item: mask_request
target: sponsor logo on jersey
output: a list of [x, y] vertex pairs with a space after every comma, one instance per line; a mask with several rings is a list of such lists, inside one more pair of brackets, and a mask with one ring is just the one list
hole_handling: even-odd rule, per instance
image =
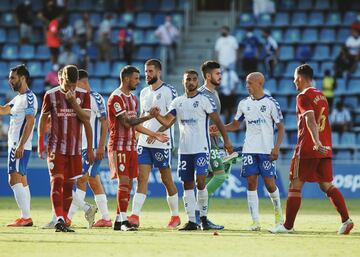
[[199, 157], [201, 158], [198, 158], [196, 164], [197, 162], [197, 166], [203, 167], [204, 166], [207, 164], [207, 159], [203, 157]]
[[164, 155], [162, 153], [158, 152], [156, 152], [155, 155], [155, 159], [160, 162], [163, 161], [164, 157]]
[[76, 101], [79, 106], [81, 103], [81, 99], [80, 98], [76, 98]]
[[261, 118], [259, 118], [255, 120], [248, 120], [248, 124], [250, 125], [254, 124], [255, 125], [265, 124], [266, 122], [266, 120]]
[[197, 120], [192, 118], [190, 119], [185, 119], [181, 120], [181, 122], [182, 124], [193, 125], [197, 123]]
[[115, 102], [113, 106], [116, 112], [120, 112], [121, 111], [121, 107], [119, 103], [117, 102]]
[[49, 162], [48, 166], [51, 171], [54, 167], [54, 163], [53, 162]]
[[264, 161], [263, 164], [263, 168], [266, 170], [270, 170], [272, 167], [272, 162], [268, 161]]

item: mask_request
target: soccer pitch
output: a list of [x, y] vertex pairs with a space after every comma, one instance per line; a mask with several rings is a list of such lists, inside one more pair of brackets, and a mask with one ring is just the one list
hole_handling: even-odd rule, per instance
[[[13, 221], [19, 214], [14, 198], [0, 198], [0, 257], [7, 257], [24, 256], [28, 257], [43, 256], [135, 256], [194, 256], [199, 257], [220, 256], [313, 256], [360, 256], [360, 199], [347, 200], [350, 213], [355, 225], [351, 234], [347, 236], [339, 236], [336, 232], [340, 224], [340, 219], [337, 213], [327, 199], [317, 200], [304, 199], [295, 225], [296, 233], [285, 235], [273, 235], [266, 231], [273, 225], [274, 219], [270, 200], [266, 199], [260, 200], [260, 215], [262, 231], [258, 232], [246, 231], [251, 222], [247, 207], [246, 199], [212, 199], [209, 217], [213, 222], [225, 225], [225, 229], [214, 236], [214, 231], [200, 231], [188, 232], [170, 231], [165, 228], [169, 215], [165, 199], [147, 199], [142, 212], [140, 221], [141, 225], [139, 231], [133, 232], [114, 231], [110, 229], [85, 229], [86, 222], [80, 210], [73, 219], [75, 233], [56, 233], [52, 230], [43, 230], [38, 227], [49, 221], [51, 215], [49, 198], [32, 198], [32, 217], [34, 221], [34, 227], [24, 228], [7, 228], [6, 224]], [[110, 211], [115, 217], [115, 199], [111, 198], [109, 202]], [[186, 223], [186, 218], [181, 201], [180, 208], [182, 223]], [[90, 202], [94, 200], [87, 198]]]

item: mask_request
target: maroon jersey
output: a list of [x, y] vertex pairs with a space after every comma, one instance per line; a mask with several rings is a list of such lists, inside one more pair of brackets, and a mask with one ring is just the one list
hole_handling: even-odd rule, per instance
[[[312, 87], [306, 89], [302, 92], [298, 94], [297, 99], [297, 105], [296, 109], [298, 122], [298, 136], [297, 143], [294, 154], [294, 158], [302, 159], [325, 158], [332, 158], [332, 152], [331, 129], [329, 122], [328, 116], [329, 112], [328, 102], [322, 92]], [[316, 122], [319, 134], [319, 138], [322, 145], [328, 147], [329, 149], [328, 153], [325, 155], [318, 152], [313, 149], [314, 144], [308, 129], [306, 125], [305, 117], [304, 115], [309, 112], [314, 112]]]
[[[82, 139], [82, 123], [78, 118], [74, 110], [65, 98], [65, 93], [59, 86], [47, 91], [44, 97], [42, 108], [42, 113], [49, 113], [51, 118], [51, 128], [48, 141], [48, 153], [58, 153], [66, 155], [81, 155]], [[82, 109], [90, 111], [90, 94], [86, 91], [77, 87], [75, 90], [76, 100]]]
[[135, 151], [136, 149], [135, 127], [125, 128], [117, 118], [119, 115], [127, 113], [128, 118], [137, 117], [138, 101], [134, 94], [126, 95], [118, 88], [113, 92], [109, 98], [108, 103], [108, 117], [110, 132], [108, 147], [110, 151]]

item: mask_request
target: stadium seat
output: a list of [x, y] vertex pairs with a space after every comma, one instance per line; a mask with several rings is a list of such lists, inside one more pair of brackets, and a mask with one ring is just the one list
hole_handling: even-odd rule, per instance
[[347, 106], [353, 109], [357, 108], [358, 104], [357, 96], [349, 95], [350, 96], [346, 96], [344, 99], [344, 103], [346, 107]]
[[325, 28], [321, 30], [320, 33], [319, 41], [322, 43], [332, 43], [336, 41], [336, 34], [334, 29], [329, 28]]
[[344, 44], [349, 36], [350, 36], [350, 32], [349, 28], [340, 28], [337, 33], [337, 42]]
[[318, 10], [327, 10], [331, 8], [331, 6], [329, 0], [319, 0], [315, 1], [315, 9]]
[[243, 13], [241, 14], [240, 15], [239, 26], [244, 27], [251, 27], [255, 25], [255, 20], [252, 14], [250, 13]]
[[290, 21], [288, 13], [277, 13], [275, 14], [274, 25], [277, 27], [285, 27], [289, 26], [289, 21]]
[[332, 135], [332, 144], [335, 146], [339, 145], [340, 141], [339, 133], [334, 131], [333, 131], [331, 135]]
[[0, 61], [0, 78], [2, 79], [8, 76], [9, 74], [9, 67], [7, 63], [8, 62]]
[[355, 20], [356, 22], [357, 15], [358, 14], [354, 11], [347, 11], [344, 16], [344, 18], [342, 24], [343, 25], [351, 25]]
[[293, 131], [288, 134], [290, 134], [289, 137], [289, 142], [291, 145], [295, 145], [297, 142], [297, 132], [295, 131]]
[[176, 13], [178, 14], [174, 14], [172, 17], [174, 25], [178, 27], [179, 28], [183, 28], [184, 24], [184, 18], [182, 14]]
[[332, 73], [333, 69], [333, 64], [334, 66], [333, 62], [329, 61], [325, 61], [327, 62], [322, 62], [321, 64], [320, 75], [324, 75], [324, 74], [326, 70], [330, 70]]
[[285, 123], [285, 127], [288, 129], [293, 130], [291, 129], [296, 129], [297, 127], [297, 119], [295, 114], [287, 113], [289, 114], [286, 114], [284, 122]]
[[153, 24], [152, 17], [150, 13], [138, 13], [135, 20], [135, 26], [139, 27], [140, 28], [144, 28], [151, 27], [155, 26]]
[[296, 0], [281, 0], [281, 2], [278, 7], [282, 10], [292, 10], [296, 8]]
[[234, 35], [238, 42], [241, 43], [246, 34], [246, 30], [244, 29], [237, 28], [234, 33]]
[[[176, 4], [175, 0], [162, 0], [161, 3], [161, 5], [160, 10], [165, 11], [174, 11], [176, 8]], [[180, 2], [182, 2], [181, 0]]]
[[27, 60], [35, 58], [35, 49], [33, 45], [21, 45], [19, 49], [19, 55], [20, 59], [24, 59]]
[[120, 74], [120, 70], [125, 66], [126, 66], [126, 63], [124, 62], [113, 62], [112, 64], [111, 71], [110, 75], [115, 78], [119, 78]]
[[311, 12], [308, 19], [308, 25], [313, 26], [323, 26], [324, 24], [324, 16], [322, 12]]
[[2, 58], [6, 60], [17, 60], [19, 58], [18, 53], [18, 49], [16, 45], [12, 44], [5, 44], [2, 50]]
[[270, 14], [264, 13], [266, 14], [260, 14], [257, 21], [257, 25], [261, 27], [268, 27], [270, 23], [271, 25], [272, 23], [272, 18]]
[[162, 47], [159, 46], [155, 47], [155, 48], [153, 52], [153, 58], [161, 59], [161, 48]]
[[334, 93], [338, 95], [346, 93], [346, 84], [344, 79], [339, 79], [339, 77], [336, 81], [336, 87], [334, 91]]
[[313, 9], [313, 5], [312, 0], [302, 0], [298, 2], [298, 9], [301, 10], [309, 10]]
[[316, 29], [306, 29], [303, 31], [302, 42], [307, 43], [314, 43], [318, 41], [318, 34]]
[[273, 94], [277, 92], [277, 83], [275, 79], [270, 79], [266, 82], [265, 83], [265, 89], [269, 90], [271, 94]]
[[102, 92], [105, 94], [109, 94], [113, 92], [119, 85], [120, 83], [119, 78], [108, 78], [104, 80], [102, 84]]
[[[296, 111], [296, 98], [295, 96], [291, 96], [290, 98], [290, 102], [288, 108], [290, 111]], [[296, 89], [294, 84], [293, 89], [293, 91], [291, 92], [296, 93]]]
[[98, 78], [90, 78], [89, 81], [90, 86], [92, 90], [97, 92], [101, 94], [102, 92], [103, 94], [102, 89], [103, 89], [102, 84], [102, 80]]
[[286, 30], [284, 40], [285, 43], [299, 43], [300, 41], [301, 36], [300, 31], [299, 29], [290, 28]]
[[[360, 94], [360, 79], [350, 79], [348, 83], [348, 85], [347, 89], [348, 93], [353, 94]], [[354, 106], [355, 109], [358, 106]]]
[[160, 5], [160, 1], [158, 0], [149, 0], [145, 1], [141, 1], [143, 2], [142, 7], [142, 9], [140, 10], [147, 11], [159, 11], [161, 6]]
[[281, 80], [280, 78], [278, 89], [278, 94], [280, 94], [289, 95], [294, 93], [294, 88], [293, 79], [286, 79], [282, 78]]
[[153, 30], [147, 30], [144, 34], [144, 43], [149, 44], [157, 44], [158, 42], [158, 40]]
[[271, 31], [271, 34], [274, 39], [279, 43], [282, 43], [283, 41], [283, 34], [281, 29], [275, 29]]
[[118, 25], [121, 27], [126, 27], [129, 23], [134, 22], [134, 15], [131, 13], [122, 13], [124, 14], [120, 14], [118, 20]]
[[336, 12], [329, 12], [326, 19], [326, 26], [337, 26], [341, 25], [341, 17], [340, 13]]
[[317, 45], [314, 50], [313, 60], [320, 61], [328, 60], [330, 57], [330, 51], [329, 46], [323, 45]]
[[4, 28], [0, 28], [0, 43], [3, 43], [7, 40], [6, 35], [6, 30]]
[[[52, 70], [53, 63], [51, 61], [47, 61], [43, 63], [43, 72], [46, 73], [51, 70]], [[92, 74], [91, 72], [90, 74]]]
[[43, 67], [40, 61], [29, 61], [27, 64], [28, 69], [30, 74], [30, 77], [43, 77], [42, 80], [44, 80], [44, 78], [46, 75], [45, 70], [44, 72]]
[[308, 61], [307, 64], [313, 69], [314, 75], [314, 76], [321, 75], [321, 78], [323, 74], [320, 74], [319, 63], [320, 62], [314, 61]]
[[287, 66], [284, 76], [287, 77], [291, 77], [291, 79], [294, 75], [294, 72], [296, 68], [300, 65], [301, 65], [301, 63], [296, 61], [292, 61], [288, 63]]
[[331, 55], [331, 59], [333, 60], [337, 59], [336, 58], [339, 54], [341, 50], [341, 46], [343, 45], [333, 45]]
[[2, 15], [1, 16], [0, 25], [6, 27], [16, 27], [16, 21], [13, 13], [11, 12], [4, 12], [0, 14]]
[[153, 52], [153, 51], [152, 47], [146, 46], [140, 46], [137, 51], [135, 55], [135, 58], [138, 60], [144, 60], [152, 58]]
[[298, 47], [296, 49], [296, 60], [297, 60], [304, 63], [311, 59], [312, 55], [312, 51], [310, 46], [306, 44], [300, 44], [302, 45], [298, 45]]
[[33, 79], [31, 82], [30, 89], [36, 94], [40, 94], [44, 92], [45, 90], [44, 84], [44, 80], [43, 78], [41, 79]]
[[159, 13], [155, 15], [153, 21], [154, 25], [157, 27], [162, 24], [164, 23], [165, 19], [165, 14]]
[[[94, 27], [94, 25], [97, 26], [101, 23], [102, 19], [101, 15], [98, 13], [92, 12], [94, 13], [90, 13], [89, 16], [90, 22]], [[80, 1], [83, 2], [88, 2], [86, 1]]]
[[283, 46], [285, 47], [281, 47], [279, 51], [279, 59], [282, 60], [286, 61], [294, 59], [294, 48], [291, 46]]
[[291, 25], [294, 26], [303, 26], [307, 25], [307, 16], [305, 12], [297, 12], [293, 13]]
[[48, 47], [47, 47], [44, 45], [39, 45], [36, 50], [36, 56], [35, 54], [36, 59], [42, 60], [46, 60], [50, 59], [50, 53]]
[[336, 161], [337, 160], [352, 160], [352, 155], [350, 150], [345, 150], [339, 149], [335, 156]]
[[19, 40], [20, 39], [18, 30], [15, 28], [9, 28], [7, 31], [7, 37], [6, 41], [9, 43], [14, 43], [18, 44]]
[[109, 76], [110, 72], [110, 62], [106, 61], [99, 61], [95, 63], [94, 74], [95, 76], [100, 77], [104, 77]]
[[4, 11], [11, 10], [12, 7], [11, 4], [12, 1], [10, 0], [1, 0], [0, 3], [0, 10]]
[[145, 73], [144, 68], [144, 63], [142, 62], [134, 62], [132, 65], [136, 67], [140, 72], [140, 75], [143, 76], [144, 76]]
[[[72, 12], [74, 13], [70, 13], [69, 16], [69, 22], [70, 24], [74, 24], [77, 20], [81, 20], [82, 19], [81, 14], [77, 12]], [[99, 24], [99, 23], [97, 24], [91, 24], [94, 26], [98, 26]], [[82, 1], [85, 2], [87, 1]]]
[[136, 29], [135, 31], [134, 29], [134, 41], [136, 45], [140, 45], [144, 43], [144, 31], [140, 29]]

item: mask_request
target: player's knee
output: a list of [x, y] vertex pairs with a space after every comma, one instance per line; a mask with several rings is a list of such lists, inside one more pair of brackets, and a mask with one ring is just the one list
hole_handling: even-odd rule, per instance
[[326, 193], [329, 189], [331, 186], [332, 188], [332, 184], [330, 183], [319, 183], [319, 186], [322, 191]]

